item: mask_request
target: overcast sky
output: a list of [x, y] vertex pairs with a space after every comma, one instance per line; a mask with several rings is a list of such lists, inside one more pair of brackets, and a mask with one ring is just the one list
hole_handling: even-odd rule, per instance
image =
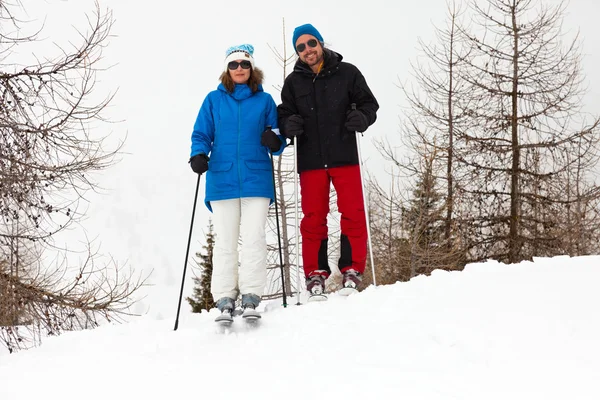
[[[96, 238], [102, 252], [113, 256], [116, 261], [143, 273], [153, 270], [148, 296], [135, 310], [148, 312], [157, 317], [172, 317], [175, 312], [189, 229], [196, 178], [188, 164], [191, 131], [200, 105], [208, 92], [215, 89], [223, 66], [224, 52], [231, 45], [246, 43], [254, 44], [256, 65], [266, 74], [265, 90], [279, 103], [279, 92], [273, 87], [283, 84], [283, 73], [268, 45], [283, 51], [283, 21], [285, 17], [286, 50], [291, 53], [291, 35], [295, 26], [310, 22], [319, 30], [328, 46], [342, 54], [345, 60], [359, 66], [380, 104], [377, 122], [366, 133], [361, 145], [368, 172], [376, 176], [385, 176], [385, 163], [374, 162], [379, 156], [370, 141], [374, 138], [389, 138], [394, 142], [399, 136], [398, 121], [404, 101], [396, 83], [410, 81], [409, 63], [415, 60], [418, 38], [433, 40], [433, 24], [445, 24], [446, 0], [423, 0], [415, 2], [402, 2], [395, 0], [295, 2], [275, 0], [257, 0], [250, 2], [198, 2], [179, 0], [166, 2], [119, 0], [100, 1], [101, 8], [111, 8], [116, 20], [105, 56], [106, 64], [115, 64], [112, 68], [99, 76], [99, 94], [119, 89], [107, 116], [118, 123], [110, 126], [116, 140], [127, 135], [123, 161], [100, 176], [99, 183], [106, 189], [105, 194], [87, 196], [91, 202], [84, 226], [88, 237]], [[599, 2], [591, 0], [575, 0], [568, 6], [564, 29], [572, 33], [580, 29], [584, 56], [583, 69], [587, 76], [588, 92], [585, 109], [592, 112], [600, 103], [600, 57], [597, 53]], [[74, 27], [84, 29], [85, 13], [94, 9], [92, 0], [25, 0], [30, 19], [41, 21], [45, 18], [44, 50], [50, 57], [55, 50], [51, 42], [76, 41]], [[201, 249], [209, 215], [202, 202], [205, 193], [201, 186], [191, 253]], [[73, 238], [82, 237], [82, 231], [73, 231], [58, 239], [72, 243]], [[188, 280], [186, 293], [193, 285]]]

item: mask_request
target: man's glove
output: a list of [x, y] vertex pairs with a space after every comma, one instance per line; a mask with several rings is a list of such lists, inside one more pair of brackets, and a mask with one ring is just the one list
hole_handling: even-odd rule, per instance
[[200, 153], [190, 158], [190, 165], [193, 171], [198, 174], [202, 174], [208, 170], [208, 163], [209, 159], [204, 153]]
[[284, 133], [287, 138], [291, 139], [298, 136], [302, 135], [304, 131], [304, 122], [303, 118], [299, 115], [293, 114], [286, 120]]
[[281, 147], [282, 143], [278, 136], [271, 128], [267, 128], [262, 134], [261, 139], [261, 145], [268, 147], [272, 153], [277, 152]]
[[363, 113], [357, 110], [351, 110], [347, 115], [346, 119], [345, 126], [349, 131], [353, 131], [362, 132], [366, 131], [369, 125], [367, 118]]

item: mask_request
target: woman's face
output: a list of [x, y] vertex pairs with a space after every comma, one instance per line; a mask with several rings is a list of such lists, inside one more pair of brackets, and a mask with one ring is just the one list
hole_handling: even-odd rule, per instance
[[251, 64], [248, 60], [239, 60], [233, 61], [228, 64], [228, 70], [231, 77], [233, 81], [237, 84], [245, 84], [249, 80], [251, 72]]

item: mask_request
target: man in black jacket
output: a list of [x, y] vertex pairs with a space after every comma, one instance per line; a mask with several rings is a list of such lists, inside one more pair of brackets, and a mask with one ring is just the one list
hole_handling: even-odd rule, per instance
[[281, 94], [282, 102], [278, 107], [280, 129], [285, 136], [297, 140], [300, 181], [303, 217], [301, 224], [303, 266], [309, 292], [313, 294], [322, 294], [325, 281], [331, 272], [327, 258], [329, 193], [331, 182], [336, 190], [338, 209], [341, 214], [341, 253], [338, 265], [344, 277], [344, 287], [356, 287], [364, 273], [367, 251], [367, 232], [358, 154], [356, 132], [363, 132], [374, 123], [379, 105], [358, 68], [348, 62], [342, 62], [342, 55], [324, 47], [323, 38], [316, 28], [309, 23], [295, 28], [293, 36], [293, 44], [299, 57], [292, 72], [285, 80]]

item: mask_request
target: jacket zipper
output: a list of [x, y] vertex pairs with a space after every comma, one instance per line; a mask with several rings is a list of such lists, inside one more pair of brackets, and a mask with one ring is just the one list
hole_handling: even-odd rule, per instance
[[323, 167], [326, 169], [328, 168], [328, 161], [326, 155], [326, 146], [324, 142], [325, 138], [320, 134], [319, 127], [318, 110], [316, 98], [316, 87], [315, 82], [317, 77], [319, 73], [316, 73], [312, 81], [313, 87], [313, 102], [315, 109], [315, 118], [317, 126], [317, 140], [318, 140], [321, 152], [321, 158]]
[[242, 190], [241, 167], [241, 161], [240, 152], [241, 130], [241, 101], [237, 100], [238, 106], [238, 131], [237, 148], [237, 152], [238, 180], [239, 196], [241, 199], [242, 195]]

